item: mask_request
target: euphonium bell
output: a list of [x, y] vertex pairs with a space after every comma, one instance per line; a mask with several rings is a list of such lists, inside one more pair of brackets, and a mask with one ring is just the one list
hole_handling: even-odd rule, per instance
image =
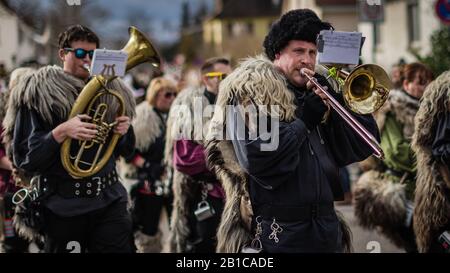
[[[71, 156], [72, 139], [68, 138], [63, 142], [60, 153], [63, 166], [72, 177], [79, 179], [93, 175], [102, 169], [111, 157], [120, 135], [110, 132], [115, 125], [115, 122], [109, 123], [105, 118], [107, 113], [110, 109], [109, 105], [101, 102], [100, 98], [106, 95], [115, 97], [119, 103], [115, 117], [125, 115], [124, 99], [120, 93], [106, 87], [107, 83], [115, 78], [107, 78], [103, 76], [95, 76], [87, 83], [76, 100], [69, 116], [69, 119], [81, 114], [86, 114], [92, 117], [91, 122], [97, 125], [98, 133], [96, 137], [90, 141], [80, 141], [78, 150], [75, 156]], [[157, 52], [149, 40], [135, 27], [130, 27], [129, 30], [130, 37], [128, 42], [122, 50], [128, 54], [128, 58], [126, 68], [127, 71], [140, 64], [145, 62], [149, 62], [157, 68], [160, 64], [160, 58]], [[92, 162], [87, 162], [83, 156], [86, 150], [97, 149], [89, 153], [94, 156]], [[100, 103], [95, 104], [99, 99]]]

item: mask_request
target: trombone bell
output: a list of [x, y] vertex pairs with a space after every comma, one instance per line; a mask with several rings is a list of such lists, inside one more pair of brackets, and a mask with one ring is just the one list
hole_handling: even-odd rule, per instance
[[361, 114], [367, 114], [375, 112], [384, 104], [388, 97], [389, 92], [392, 87], [391, 81], [388, 75], [382, 67], [374, 64], [367, 64], [358, 66], [346, 77], [343, 89], [343, 93], [344, 99], [347, 105], [353, 112]]

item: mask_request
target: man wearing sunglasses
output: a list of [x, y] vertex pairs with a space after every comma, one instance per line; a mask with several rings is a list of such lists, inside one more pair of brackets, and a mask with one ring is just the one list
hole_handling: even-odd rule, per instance
[[[215, 175], [207, 167], [203, 145], [211, 116], [202, 116], [202, 124], [198, 124], [194, 118], [197, 113], [205, 113], [205, 108], [215, 104], [220, 82], [232, 71], [229, 60], [222, 58], [213, 58], [206, 61], [201, 67], [202, 81], [203, 85], [196, 89], [187, 89], [181, 92], [174, 102], [169, 116], [167, 128], [168, 134], [166, 138], [166, 161], [174, 170], [174, 205], [171, 226], [171, 238], [170, 242], [171, 252], [189, 252], [210, 253], [215, 252], [216, 242], [216, 232], [223, 208], [224, 200], [223, 190]], [[180, 115], [180, 106], [188, 108], [190, 112]], [[181, 136], [174, 136], [172, 132], [183, 132]], [[194, 127], [199, 125], [203, 128]]]
[[6, 122], [6, 139], [12, 146], [13, 161], [16, 168], [22, 170], [39, 183], [38, 197], [27, 210], [32, 210], [42, 216], [33, 218], [35, 225], [29, 226], [45, 238], [45, 252], [132, 252], [134, 248], [132, 241], [130, 216], [127, 210], [127, 193], [115, 171], [115, 161], [121, 155], [126, 156], [132, 153], [135, 141], [133, 130], [130, 126], [130, 118], [134, 115], [135, 102], [131, 91], [118, 78], [107, 85], [110, 88], [116, 90], [123, 96], [125, 103], [125, 116], [116, 117], [115, 110], [119, 106], [116, 100], [105, 98], [110, 110], [105, 114], [109, 122], [118, 122], [112, 130], [121, 135], [113, 154], [105, 166], [92, 177], [73, 179], [62, 166], [60, 155], [61, 143], [68, 138], [74, 139], [71, 153], [76, 153], [80, 149], [78, 140], [92, 140], [98, 132], [95, 124], [89, 122], [91, 117], [84, 114], [68, 120], [68, 116], [77, 97], [89, 79], [89, 73], [83, 66], [90, 66], [93, 50], [99, 47], [99, 40], [95, 33], [80, 24], [70, 27], [59, 36], [59, 56], [64, 67], [54, 66], [43, 67], [17, 84], [13, 101], [18, 107], [12, 110]]

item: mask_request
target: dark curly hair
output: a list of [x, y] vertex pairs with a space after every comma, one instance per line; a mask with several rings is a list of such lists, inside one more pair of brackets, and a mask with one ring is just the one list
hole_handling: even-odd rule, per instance
[[78, 24], [77, 25], [73, 25], [66, 29], [64, 32], [60, 33], [58, 40], [59, 40], [58, 44], [60, 49], [67, 48], [71, 47], [71, 43], [73, 42], [80, 41], [84, 41], [92, 43], [95, 43], [97, 48], [100, 46], [100, 41], [97, 35], [91, 30], [85, 26]]
[[268, 34], [265, 38], [263, 44], [267, 56], [272, 62], [275, 58], [275, 55], [285, 48], [290, 40], [298, 40], [310, 42], [315, 44], [317, 36], [321, 30], [331, 29], [333, 28], [330, 23], [321, 21], [317, 15], [311, 9], [296, 9], [298, 10], [293, 10], [286, 13], [278, 20], [273, 24]]

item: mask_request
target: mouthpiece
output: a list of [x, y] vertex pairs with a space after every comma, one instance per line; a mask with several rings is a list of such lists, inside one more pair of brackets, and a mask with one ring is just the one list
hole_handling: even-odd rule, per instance
[[90, 66], [87, 64], [83, 64], [83, 68], [90, 73]]

